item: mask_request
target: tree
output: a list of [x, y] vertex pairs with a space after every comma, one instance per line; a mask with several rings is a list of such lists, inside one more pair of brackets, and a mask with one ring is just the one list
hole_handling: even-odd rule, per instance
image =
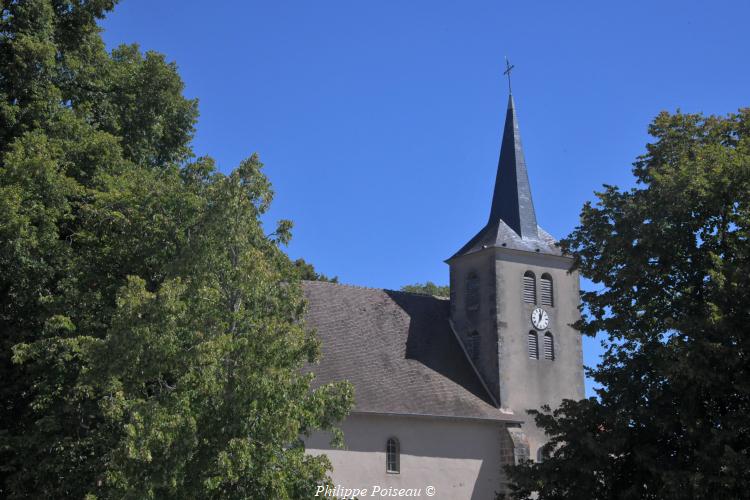
[[429, 280], [425, 284], [418, 283], [410, 285], [406, 285], [401, 288], [401, 291], [431, 295], [441, 297], [450, 297], [450, 291], [449, 286], [445, 286], [437, 285]]
[[297, 270], [299, 275], [299, 279], [313, 281], [321, 281], [334, 283], [338, 283], [338, 276], [331, 278], [321, 273], [317, 273], [313, 265], [307, 262], [304, 259], [300, 258], [294, 261], [294, 265]]
[[611, 185], [598, 194], [598, 203], [584, 205], [579, 226], [562, 244], [582, 273], [602, 288], [582, 294], [586, 312], [580, 327], [589, 336], [603, 331], [609, 335], [601, 364], [588, 372], [602, 386], [596, 399], [564, 402], [560, 409], [535, 412], [537, 424], [548, 433], [550, 441], [543, 449], [548, 458], [541, 464], [528, 463], [510, 469], [515, 498], [526, 498], [538, 490], [540, 499], [583, 498], [681, 499], [686, 498], [742, 498], [750, 487], [750, 315], [750, 108], [724, 117], [660, 113], [648, 130], [655, 139], [633, 165], [637, 186], [625, 192]]
[[185, 99], [176, 66], [160, 55], [128, 46], [106, 53], [96, 22], [115, 5], [110, 1], [33, 0], [0, 4], [0, 292], [0, 497], [9, 498], [295, 498], [307, 495], [319, 483], [326, 482], [327, 459], [305, 455], [301, 436], [317, 428], [332, 428], [351, 406], [351, 388], [345, 383], [311, 389], [311, 377], [300, 369], [316, 359], [317, 342], [301, 321], [304, 307], [296, 269], [280, 248], [289, 241], [291, 223], [282, 220], [274, 233], [265, 235], [259, 219], [271, 203], [272, 191], [254, 155], [227, 176], [217, 172], [210, 157], [194, 159], [190, 146], [198, 103]]

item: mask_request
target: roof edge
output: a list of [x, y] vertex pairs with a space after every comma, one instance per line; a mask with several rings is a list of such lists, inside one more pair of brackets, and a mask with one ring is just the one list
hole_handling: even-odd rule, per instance
[[[385, 412], [358, 410], [353, 410], [348, 414], [353, 415], [370, 415], [390, 417], [425, 418], [451, 420], [478, 421], [489, 423], [518, 424], [523, 424], [524, 422], [515, 418], [497, 418], [483, 417], [457, 416], [434, 414], [401, 413], [397, 412]], [[497, 412], [503, 415], [516, 416], [512, 413], [503, 413], [499, 408]]]
[[445, 260], [444, 263], [450, 264], [457, 258], [469, 255], [477, 255], [483, 252], [492, 251], [513, 255], [526, 256], [535, 256], [539, 258], [551, 259], [563, 262], [572, 262], [576, 259], [574, 257], [566, 254], [554, 254], [550, 253], [516, 249], [499, 246], [489, 246], [470, 253], [459, 256], [453, 256]]
[[320, 284], [328, 286], [333, 286], [363, 290], [381, 291], [383, 292], [396, 293], [408, 295], [412, 295], [426, 297], [431, 297], [439, 300], [446, 301], [450, 300], [450, 298], [446, 296], [430, 295], [432, 294], [384, 288], [370, 287], [362, 285], [348, 284], [335, 282], [316, 280], [306, 280], [304, 279], [299, 282], [306, 283]]
[[480, 373], [479, 372], [468, 353], [456, 330], [452, 320], [449, 316], [448, 321], [450, 328], [464, 355], [481, 384], [485, 391], [496, 408], [500, 410], [501, 407], [498, 401], [489, 389]]
[[[522, 252], [532, 254], [554, 255], [558, 256], [563, 255], [558, 241], [540, 226], [537, 226], [539, 237], [535, 238], [523, 238], [519, 236], [501, 220], [496, 227], [488, 223], [483, 227], [459, 250], [443, 262], [449, 263], [455, 259], [468, 255], [478, 253], [484, 250], [492, 248]], [[496, 231], [506, 228], [501, 244], [498, 240], [501, 236]], [[523, 245], [527, 248], [517, 248]]]

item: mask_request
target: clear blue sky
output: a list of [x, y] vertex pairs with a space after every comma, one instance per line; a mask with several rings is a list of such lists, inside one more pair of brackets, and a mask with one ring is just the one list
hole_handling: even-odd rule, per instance
[[[200, 116], [194, 143], [196, 154], [213, 156], [225, 172], [253, 152], [259, 152], [277, 194], [268, 222], [286, 217], [296, 223], [288, 254], [311, 261], [321, 273], [338, 276], [345, 283], [396, 289], [413, 282], [447, 283], [446, 259], [482, 227], [488, 215], [507, 98], [507, 85], [502, 75], [505, 54], [515, 66], [513, 87], [539, 225], [560, 238], [575, 228], [581, 206], [603, 183], [631, 186], [630, 163], [645, 149], [647, 124], [660, 110], [725, 114], [748, 104], [750, 85], [750, 1], [732, 1], [534, 2], [403, 0], [168, 1], [124, 0], [103, 23], [108, 47], [135, 42], [176, 62], [186, 85], [186, 96], [199, 98]], [[585, 363], [594, 364], [600, 351], [597, 340], [584, 339]]]

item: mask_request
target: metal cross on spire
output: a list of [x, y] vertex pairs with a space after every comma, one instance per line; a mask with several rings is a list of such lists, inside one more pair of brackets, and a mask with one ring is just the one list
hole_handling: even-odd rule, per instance
[[508, 60], [507, 55], [505, 58], [506, 66], [506, 70], [502, 74], [507, 75], [508, 79], [509, 90], [509, 94], [512, 94], [511, 85], [511, 72], [514, 68], [515, 66], [510, 64]]

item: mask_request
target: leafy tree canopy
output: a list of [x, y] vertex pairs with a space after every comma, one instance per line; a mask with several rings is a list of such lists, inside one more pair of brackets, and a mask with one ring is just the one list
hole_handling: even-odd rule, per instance
[[584, 205], [580, 225], [563, 243], [564, 250], [573, 255], [582, 274], [601, 286], [599, 290], [582, 293], [586, 313], [580, 326], [585, 334], [608, 333], [602, 363], [588, 373], [602, 386], [596, 399], [566, 402], [557, 410], [536, 412], [537, 423], [548, 433], [551, 442], [543, 448], [548, 458], [541, 464], [526, 464], [510, 469], [516, 498], [527, 498], [536, 490], [541, 500], [570, 498], [625, 499], [745, 498], [750, 486], [750, 246], [750, 108], [725, 117], [661, 113], [648, 129], [654, 140], [633, 165], [638, 186], [628, 191], [605, 185], [596, 205]]
[[307, 262], [304, 259], [300, 258], [294, 261], [294, 265], [301, 280], [318, 281], [322, 281], [334, 283], [338, 283], [338, 277], [336, 276], [330, 278], [322, 273], [317, 273], [313, 265]]
[[425, 284], [418, 283], [410, 285], [406, 285], [401, 288], [401, 291], [431, 295], [441, 297], [450, 297], [450, 291], [449, 286], [445, 286], [437, 285], [429, 280]]
[[249, 157], [228, 175], [218, 173], [211, 158], [195, 158], [190, 147], [198, 104], [182, 96], [183, 84], [174, 65], [158, 54], [127, 45], [107, 53], [96, 21], [115, 6], [113, 1], [27, 0], [0, 3], [0, 330], [0, 497], [11, 498], [297, 498], [309, 495], [317, 483], [326, 482], [327, 458], [306, 455], [300, 437], [317, 428], [331, 429], [351, 407], [351, 386], [336, 383], [311, 390], [311, 376], [300, 369], [317, 358], [318, 343], [301, 322], [304, 306], [296, 268], [280, 249], [290, 238], [291, 223], [282, 220], [273, 234], [264, 233], [259, 217], [268, 210], [273, 194], [257, 156]]

